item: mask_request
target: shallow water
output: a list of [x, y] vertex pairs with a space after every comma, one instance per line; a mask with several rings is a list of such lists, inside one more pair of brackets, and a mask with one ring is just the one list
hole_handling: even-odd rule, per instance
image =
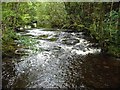
[[[33, 39], [37, 42], [32, 47], [37, 48], [36, 52], [32, 52], [35, 50], [28, 48], [20, 48], [15, 50], [16, 54], [28, 53], [22, 56], [15, 59], [14, 55], [13, 58], [7, 58], [7, 57], [3, 59], [3, 73], [2, 71], [3, 79], [2, 77], [3, 84], [3, 88], [42, 88], [40, 87], [47, 88], [84, 88], [88, 89], [103, 88], [115, 88], [120, 87], [120, 59], [115, 58], [101, 53], [101, 49], [99, 48], [93, 47], [92, 45], [97, 43], [91, 43], [90, 40], [85, 39], [85, 37], [82, 32], [66, 32], [59, 30], [53, 31], [55, 30], [38, 29], [34, 29], [32, 30], [28, 30], [25, 32], [17, 33], [21, 36], [25, 36]], [[19, 44], [19, 41], [14, 41]]]

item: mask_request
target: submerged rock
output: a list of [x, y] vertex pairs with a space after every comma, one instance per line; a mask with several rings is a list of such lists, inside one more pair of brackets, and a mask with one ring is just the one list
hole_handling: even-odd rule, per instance
[[80, 42], [79, 41], [79, 40], [74, 38], [72, 39], [63, 39], [62, 42], [64, 44], [70, 45], [74, 45]]

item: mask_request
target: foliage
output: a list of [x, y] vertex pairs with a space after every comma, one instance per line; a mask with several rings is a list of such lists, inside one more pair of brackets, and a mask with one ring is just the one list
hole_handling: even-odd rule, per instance
[[[12, 30], [8, 30], [4, 32], [2, 36], [2, 49], [3, 57], [6, 56], [10, 56], [14, 55], [14, 52], [17, 46], [14, 42], [14, 39], [18, 38], [17, 37], [15, 33], [16, 32], [10, 31]], [[8, 54], [9, 53], [11, 54]]]
[[[14, 42], [14, 40], [18, 39], [20, 38], [16, 35], [15, 28], [22, 27], [24, 28], [26, 24], [30, 22], [30, 21], [35, 19], [34, 18], [35, 13], [34, 15], [35, 12], [33, 8], [35, 6], [31, 3], [23, 2], [22, 3], [18, 2], [2, 2], [2, 24], [1, 22], [2, 26], [2, 48], [3, 56], [7, 56], [9, 55], [8, 53], [14, 54], [14, 52], [17, 46]], [[10, 56], [12, 56], [11, 54]]]
[[119, 50], [120, 44], [120, 37], [119, 22], [120, 10], [119, 3], [113, 2], [98, 2], [94, 3], [86, 2], [46, 2], [37, 3], [39, 2], [11, 2], [7, 3], [2, 3], [2, 18], [3, 38], [3, 43], [7, 45], [9, 41], [13, 42], [14, 39], [20, 39], [23, 44], [27, 45], [27, 43], [30, 44], [28, 39], [22, 38], [18, 38], [15, 33], [14, 30], [16, 27], [21, 27], [25, 28], [25, 26], [32, 26], [34, 20], [35, 21], [37, 22], [37, 28], [42, 28], [40, 27], [47, 28], [63, 28], [67, 29], [68, 28], [70, 29], [86, 31], [87, 30], [89, 31], [91, 36], [95, 38], [98, 42], [103, 51], [114, 55], [119, 57], [120, 55], [120, 48]]
[[110, 50], [108, 52], [113, 54], [117, 56], [120, 56], [120, 31], [118, 27], [119, 22], [118, 24], [118, 22], [120, 13], [120, 10], [119, 12], [113, 11], [112, 12], [111, 10], [110, 15], [106, 15], [109, 17], [105, 19], [104, 24], [104, 33], [105, 31], [104, 37], [107, 42], [105, 43], [109, 43], [108, 44], [107, 48]]
[[[67, 12], [69, 16], [69, 18], [72, 18], [67, 26], [71, 26], [75, 29], [76, 27], [77, 29], [80, 28], [82, 30], [86, 30], [90, 31], [90, 35], [96, 39], [99, 43], [99, 45], [102, 49], [102, 51], [109, 53], [116, 56], [120, 57], [120, 48], [119, 50], [120, 44], [119, 46], [120, 40], [120, 31], [118, 27], [119, 25], [119, 21], [120, 11], [119, 4], [117, 3], [112, 3], [114, 2], [108, 3], [101, 3], [103, 2], [95, 3], [84, 3], [74, 2], [76, 3], [70, 2], [66, 2], [65, 5]], [[79, 22], [76, 21], [79, 20]]]
[[36, 3], [37, 17], [36, 15], [38, 22], [38, 26], [42, 27], [51, 28], [51, 27], [56, 28], [54, 27], [61, 28], [63, 26], [66, 20], [66, 13], [64, 5], [64, 3], [52, 2], [50, 3]]
[[22, 48], [25, 48], [33, 51], [31, 52], [34, 53], [38, 51], [42, 51], [42, 49], [35, 46], [35, 45], [39, 44], [38, 43], [35, 39], [24, 36], [20, 37], [22, 36], [17, 37], [19, 38], [19, 43], [21, 47], [22, 45]]
[[24, 27], [24, 25], [28, 23], [32, 20], [34, 20], [35, 12], [33, 6], [34, 8], [34, 4], [25, 2], [11, 2], [7, 3], [3, 2], [2, 5], [2, 23], [3, 31], [6, 27], [8, 29], [9, 28], [14, 29], [16, 27], [20, 27], [18, 26], [23, 27]]

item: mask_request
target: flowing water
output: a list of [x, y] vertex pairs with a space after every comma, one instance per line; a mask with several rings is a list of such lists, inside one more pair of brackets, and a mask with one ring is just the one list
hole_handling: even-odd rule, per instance
[[[19, 57], [7, 58], [7, 57], [3, 59], [3, 64], [2, 62], [3, 67], [2, 72], [3, 77], [2, 79], [3, 83], [3, 88], [81, 88], [89, 89], [102, 88], [116, 88], [120, 87], [120, 60], [119, 58], [115, 58], [101, 53], [101, 49], [94, 46], [98, 44], [96, 43], [92, 43], [90, 39], [81, 32], [68, 32], [63, 30], [55, 29], [57, 30], [41, 29], [35, 29], [31, 30], [27, 30], [24, 32], [18, 33], [21, 37], [24, 36], [33, 40], [34, 44], [32, 44], [32, 48], [28, 44], [28, 47], [23, 48], [17, 48], [15, 52], [17, 54], [24, 54]], [[18, 40], [19, 41], [15, 41], [18, 45], [19, 47], [20, 45], [20, 41]]]

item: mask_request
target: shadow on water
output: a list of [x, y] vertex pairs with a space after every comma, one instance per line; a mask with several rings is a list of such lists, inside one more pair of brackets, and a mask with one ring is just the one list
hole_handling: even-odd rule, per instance
[[68, 84], [72, 86], [73, 87], [80, 87], [80, 85], [84, 85], [82, 86], [93, 89], [100, 88], [120, 88], [120, 59], [116, 60], [118, 59], [112, 57], [101, 54], [98, 54], [94, 55], [90, 54], [86, 56], [81, 58], [82, 57], [78, 57], [78, 58], [73, 60], [70, 65], [68, 69], [69, 69], [67, 73], [68, 80], [66, 80]]
[[[88, 90], [99, 88], [116, 88], [120, 87], [120, 59], [115, 58], [101, 53], [99, 49], [92, 46], [92, 44], [87, 40], [83, 38], [82, 32], [75, 32], [77, 33], [71, 32], [67, 33], [67, 32], [56, 31], [52, 30], [53, 31], [47, 30], [43, 30], [36, 29], [34, 30], [28, 30], [27, 32], [19, 34], [30, 38], [33, 37], [38, 43], [35, 44], [36, 48], [42, 48], [43, 50], [44, 51], [34, 53], [26, 56], [23, 55], [19, 57], [9, 58], [5, 57], [3, 60], [2, 67], [2, 76], [3, 74], [2, 80], [3, 88], [42, 88], [40, 87], [47, 88], [84, 88]], [[24, 51], [23, 47], [22, 49], [23, 50], [18, 53], [24, 52]]]

